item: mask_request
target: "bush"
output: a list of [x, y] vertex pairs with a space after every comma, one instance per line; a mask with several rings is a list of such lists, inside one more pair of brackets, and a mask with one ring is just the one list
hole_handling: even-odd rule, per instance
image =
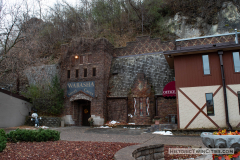
[[30, 85], [30, 86], [27, 91], [28, 92], [21, 92], [21, 94], [30, 99], [33, 104], [33, 107], [38, 111], [38, 115], [53, 116], [57, 116], [61, 114], [63, 109], [64, 97], [64, 91], [61, 87], [59, 79], [57, 75], [56, 74], [53, 78], [51, 83], [49, 85], [48, 83], [40, 85], [41, 84], [34, 85]]
[[0, 152], [2, 152], [6, 147], [7, 140], [5, 132], [3, 129], [0, 129]]
[[8, 140], [15, 143], [19, 141], [31, 142], [35, 141], [39, 142], [46, 141], [56, 141], [60, 139], [60, 132], [52, 130], [45, 130], [40, 128], [39, 130], [35, 131], [36, 130], [31, 130], [17, 129], [14, 131], [12, 131], [8, 134], [7, 135]]

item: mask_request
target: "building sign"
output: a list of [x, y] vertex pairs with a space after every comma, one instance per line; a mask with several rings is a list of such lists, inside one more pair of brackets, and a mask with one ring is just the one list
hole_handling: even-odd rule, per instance
[[166, 90], [168, 91], [163, 91], [163, 95], [170, 94], [176, 94], [176, 91], [174, 90]]
[[67, 85], [67, 96], [69, 97], [80, 91], [81, 91], [91, 96], [91, 97], [95, 97], [95, 81], [87, 81], [85, 82], [69, 82]]
[[176, 96], [175, 81], [171, 81], [173, 82], [170, 82], [165, 86], [163, 90], [163, 95], [162, 93], [163, 97], [176, 97]]

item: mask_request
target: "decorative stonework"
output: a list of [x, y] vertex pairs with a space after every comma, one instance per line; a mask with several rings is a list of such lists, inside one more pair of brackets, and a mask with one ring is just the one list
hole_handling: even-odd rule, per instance
[[81, 100], [85, 100], [92, 101], [92, 98], [88, 96], [86, 96], [86, 95], [82, 93], [77, 93], [79, 94], [73, 95], [70, 99], [70, 101]]
[[195, 39], [187, 41], [179, 41], [176, 43], [177, 49], [179, 49], [185, 47], [199, 46], [204, 45], [214, 44], [221, 43], [234, 42], [235, 38], [235, 35], [227, 35], [227, 36], [211, 37], [199, 39]]
[[117, 160], [140, 160], [144, 159], [149, 160], [164, 160], [164, 145], [162, 144], [154, 143], [152, 144], [140, 144], [126, 147], [120, 150], [114, 155], [114, 159]]
[[134, 115], [133, 117], [129, 117], [128, 120], [129, 123], [134, 123], [138, 125], [148, 125], [152, 123], [152, 119], [155, 115], [155, 109], [154, 111], [155, 105], [154, 101], [155, 103], [154, 92], [152, 88], [151, 89], [151, 84], [149, 84], [148, 80], [144, 74], [145, 73], [138, 73], [130, 90], [128, 94], [128, 106], [127, 104], [128, 110], [128, 114]]
[[161, 52], [165, 51], [172, 50], [175, 48], [175, 44], [173, 41], [167, 42], [161, 42], [160, 38], [155, 38], [153, 39], [149, 37], [151, 36], [142, 36], [140, 37], [136, 37], [136, 41], [131, 42], [127, 42], [127, 43], [126, 47], [119, 48], [115, 48], [113, 55], [115, 57], [133, 55], [137, 55], [146, 53]]

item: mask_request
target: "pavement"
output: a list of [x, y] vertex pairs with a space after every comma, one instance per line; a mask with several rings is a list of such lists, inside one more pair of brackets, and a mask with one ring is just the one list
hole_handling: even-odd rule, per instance
[[61, 140], [74, 141], [85, 141], [106, 142], [114, 142], [135, 143], [148, 143], [146, 144], [156, 143], [170, 145], [183, 145], [195, 147], [204, 147], [204, 146], [200, 137], [201, 136], [192, 136], [170, 135], [161, 135], [149, 133], [145, 133], [145, 129], [141, 129], [119, 128], [99, 128], [81, 127], [73, 126], [71, 127], [65, 127], [53, 128], [51, 129], [57, 130], [61, 132], [60, 136]]

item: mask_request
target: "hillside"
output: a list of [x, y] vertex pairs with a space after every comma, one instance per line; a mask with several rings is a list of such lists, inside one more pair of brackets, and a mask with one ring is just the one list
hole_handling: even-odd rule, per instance
[[[72, 6], [64, 2], [57, 3], [54, 8], [50, 8], [48, 15], [39, 15], [39, 17], [31, 17], [31, 15], [24, 16], [16, 16], [10, 27], [6, 25], [6, 36], [2, 40], [2, 49], [0, 55], [0, 87], [17, 92], [25, 90], [29, 83], [24, 71], [34, 66], [54, 64], [58, 63], [61, 56], [61, 52], [60, 48], [62, 44], [69, 43], [74, 39], [81, 37], [95, 38], [105, 37], [116, 47], [121, 47], [126, 46], [126, 42], [134, 41], [136, 36], [149, 35], [153, 38], [160, 37], [162, 41], [171, 41], [180, 38], [186, 38], [231, 32], [236, 28], [240, 29], [240, 1], [234, 0], [208, 0], [149, 0], [138, 1], [130, 0], [91, 0], [93, 1], [82, 0], [78, 6]], [[25, 15], [29, 12], [24, 12]]]

